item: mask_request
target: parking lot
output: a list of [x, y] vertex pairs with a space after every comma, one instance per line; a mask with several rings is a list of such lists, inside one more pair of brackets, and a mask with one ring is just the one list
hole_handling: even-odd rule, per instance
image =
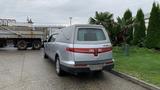
[[105, 71], [101, 74], [87, 74], [77, 75], [79, 76], [68, 74], [62, 77], [57, 76], [55, 71], [55, 67], [54, 63], [50, 60], [46, 59], [43, 58], [43, 49], [39, 50], [35, 50], [18, 51], [17, 49], [11, 48], [2, 48], [4, 49], [0, 49], [0, 90], [146, 90], [146, 89], [140, 86], [128, 81], [114, 75], [110, 73]]

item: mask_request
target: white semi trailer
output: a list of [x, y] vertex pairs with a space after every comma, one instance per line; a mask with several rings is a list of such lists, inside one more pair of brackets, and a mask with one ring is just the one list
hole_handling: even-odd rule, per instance
[[7, 46], [8, 43], [11, 43], [15, 46], [13, 47], [17, 47], [19, 51], [20, 50], [25, 50], [29, 47], [32, 47], [32, 49], [36, 50], [40, 49], [42, 45], [44, 40], [46, 39], [47, 35], [47, 30], [35, 30], [34, 27], [30, 26], [10, 26], [0, 25], [0, 47], [4, 47]]

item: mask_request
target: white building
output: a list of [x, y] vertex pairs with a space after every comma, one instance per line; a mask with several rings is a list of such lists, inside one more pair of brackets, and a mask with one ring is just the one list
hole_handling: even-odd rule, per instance
[[144, 15], [146, 28], [148, 28], [149, 20], [150, 14], [148, 13]]
[[10, 23], [16, 23], [16, 20], [14, 19], [0, 19], [0, 25], [6, 25], [6, 26]]

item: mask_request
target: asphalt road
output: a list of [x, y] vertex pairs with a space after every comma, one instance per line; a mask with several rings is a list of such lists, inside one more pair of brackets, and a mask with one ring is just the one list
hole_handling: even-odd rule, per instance
[[105, 71], [101, 74], [87, 74], [77, 75], [79, 76], [68, 74], [63, 77], [58, 77], [55, 72], [55, 67], [54, 63], [50, 60], [46, 59], [43, 58], [43, 50], [32, 51], [34, 50], [19, 51], [15, 49], [9, 48], [3, 48], [5, 49], [0, 49], [0, 90], [146, 90], [146, 89], [140, 86], [128, 81], [114, 75], [110, 73]]

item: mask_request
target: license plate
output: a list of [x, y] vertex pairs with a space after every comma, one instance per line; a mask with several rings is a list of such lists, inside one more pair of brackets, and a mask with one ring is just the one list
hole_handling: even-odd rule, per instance
[[99, 65], [89, 65], [91, 71], [92, 70], [101, 70], [103, 66], [102, 64], [97, 64]]

